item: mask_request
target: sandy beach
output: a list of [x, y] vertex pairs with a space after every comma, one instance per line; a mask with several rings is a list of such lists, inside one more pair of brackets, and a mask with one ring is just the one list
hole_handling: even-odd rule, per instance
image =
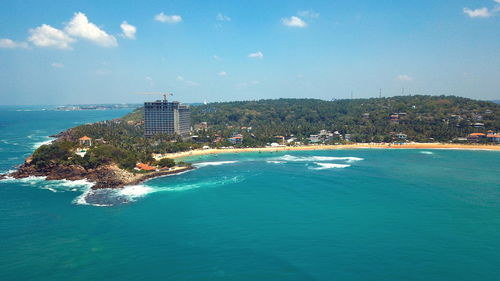
[[397, 144], [375, 143], [358, 143], [356, 144], [332, 145], [319, 145], [297, 146], [270, 147], [254, 148], [232, 148], [210, 149], [203, 149], [193, 150], [176, 153], [158, 154], [154, 155], [154, 158], [158, 160], [164, 158], [168, 158], [177, 159], [186, 157], [206, 155], [226, 153], [262, 152], [294, 151], [321, 150], [361, 149], [449, 149], [472, 150], [493, 150], [500, 151], [500, 145], [461, 144], [431, 143], [419, 143]]

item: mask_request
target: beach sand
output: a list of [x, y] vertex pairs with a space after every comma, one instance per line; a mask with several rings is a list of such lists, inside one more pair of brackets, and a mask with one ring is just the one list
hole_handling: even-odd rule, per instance
[[154, 155], [153, 157], [158, 160], [164, 158], [178, 159], [186, 157], [206, 155], [226, 153], [262, 152], [294, 151], [321, 150], [359, 149], [449, 149], [472, 150], [493, 150], [500, 151], [500, 145], [461, 144], [431, 143], [418, 143], [396, 144], [374, 143], [358, 143], [354, 144], [334, 145], [319, 145], [297, 146], [270, 147], [254, 148], [232, 148], [210, 149], [205, 149], [193, 150], [175, 153], [159, 154]]

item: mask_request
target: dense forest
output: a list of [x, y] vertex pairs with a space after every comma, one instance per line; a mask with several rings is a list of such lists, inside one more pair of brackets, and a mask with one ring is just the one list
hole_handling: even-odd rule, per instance
[[[403, 133], [407, 135], [409, 140], [422, 142], [431, 141], [449, 141], [457, 137], [463, 137], [472, 132], [500, 131], [500, 122], [497, 118], [500, 113], [500, 105], [490, 102], [452, 96], [425, 96], [419, 95], [384, 98], [355, 99], [328, 101], [313, 99], [285, 99], [214, 103], [191, 107], [192, 125], [202, 122], [207, 122], [209, 126], [208, 132], [227, 137], [237, 132], [243, 134], [248, 145], [270, 142], [277, 135], [288, 136], [293, 135], [303, 139], [322, 130], [337, 131], [342, 135], [349, 134], [354, 142], [370, 142], [391, 141], [394, 134]], [[139, 109], [127, 116], [123, 120], [137, 122], [142, 120], [143, 110]], [[252, 127], [250, 131], [240, 127]]]
[[[40, 147], [33, 155], [33, 160], [36, 165], [42, 166], [57, 161], [67, 164], [79, 165], [87, 169], [96, 167], [104, 163], [113, 162], [126, 169], [132, 169], [136, 162], [153, 163], [152, 153], [163, 153], [183, 151], [204, 146], [229, 146], [228, 138], [237, 134], [243, 135], [243, 142], [236, 146], [263, 146], [276, 141], [276, 135], [288, 137], [292, 136], [302, 143], [308, 143], [308, 137], [322, 130], [337, 132], [336, 138], [328, 139], [329, 143], [345, 142], [345, 136], [350, 135], [350, 141], [359, 142], [394, 142], [396, 134], [405, 134], [409, 141], [425, 142], [434, 141], [448, 142], [458, 137], [463, 137], [473, 132], [500, 131], [500, 122], [497, 118], [500, 113], [500, 105], [490, 102], [473, 100], [454, 96], [403, 96], [399, 97], [327, 101], [314, 99], [284, 99], [213, 103], [191, 107], [191, 119], [194, 130], [191, 137], [184, 137], [168, 135], [158, 135], [152, 138], [143, 138], [143, 109], [139, 108], [122, 118], [78, 126], [61, 134], [57, 143]], [[96, 144], [82, 157], [71, 157], [75, 148], [79, 147], [78, 139], [83, 136], [88, 136], [94, 139]], [[200, 128], [201, 122], [206, 122], [208, 126]]]

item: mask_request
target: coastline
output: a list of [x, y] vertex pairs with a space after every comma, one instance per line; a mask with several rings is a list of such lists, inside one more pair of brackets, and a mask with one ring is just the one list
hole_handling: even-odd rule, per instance
[[116, 189], [123, 188], [130, 185], [135, 185], [154, 178], [182, 173], [196, 168], [189, 166], [176, 166], [169, 170], [162, 170], [146, 173], [134, 173], [121, 169], [114, 164], [103, 166], [99, 168], [87, 171], [80, 167], [72, 165], [68, 166], [57, 166], [41, 171], [35, 169], [30, 165], [25, 163], [15, 171], [11, 173], [0, 175], [0, 180], [10, 177], [17, 179], [27, 178], [32, 176], [43, 177], [47, 180], [68, 180], [70, 181], [85, 180], [93, 184], [91, 189], [102, 189], [109, 188]]
[[209, 155], [215, 154], [232, 153], [259, 152], [269, 152], [292, 151], [326, 150], [362, 149], [447, 149], [470, 150], [479, 150], [500, 151], [500, 145], [459, 144], [435, 143], [410, 143], [406, 144], [372, 143], [354, 143], [356, 144], [332, 145], [319, 145], [297, 146], [270, 147], [254, 148], [232, 148], [210, 149], [191, 150], [182, 152], [162, 154], [157, 154], [153, 156], [156, 160], [164, 158], [178, 159], [187, 157]]
[[[23, 178], [31, 176], [45, 176], [47, 180], [60, 180], [64, 179], [73, 181], [85, 179], [93, 183], [92, 189], [111, 188], [122, 188], [129, 185], [134, 185], [154, 178], [181, 173], [195, 168], [191, 166], [178, 166], [171, 170], [163, 170], [146, 173], [134, 173], [118, 168], [115, 164], [103, 166], [97, 169], [86, 171], [82, 168], [74, 165], [66, 166], [55, 166], [42, 171], [36, 170], [28, 163], [24, 163], [15, 172], [8, 174], [0, 175], [0, 179], [10, 176], [16, 178]], [[356, 144], [333, 145], [284, 146], [280, 147], [240, 148], [205, 149], [193, 150], [175, 153], [159, 154], [152, 155], [157, 160], [165, 158], [178, 159], [207, 155], [238, 153], [259, 152], [307, 151], [322, 150], [376, 149], [445, 149], [468, 150], [500, 151], [500, 145], [458, 144], [434, 143], [410, 143], [406, 144], [372, 143], [354, 143]]]

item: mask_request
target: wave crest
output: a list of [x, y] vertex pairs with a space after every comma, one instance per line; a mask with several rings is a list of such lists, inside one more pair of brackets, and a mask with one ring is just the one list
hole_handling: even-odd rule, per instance
[[318, 170], [330, 169], [339, 168], [346, 168], [352, 166], [348, 164], [343, 164], [329, 163], [325, 163], [315, 162], [314, 164], [318, 165], [320, 167], [314, 167], [309, 169]]
[[279, 161], [280, 160], [284, 161], [297, 162], [313, 162], [334, 161], [346, 161], [350, 163], [352, 162], [365, 160], [363, 159], [365, 158], [353, 157], [341, 157], [321, 156], [317, 156], [301, 157], [289, 155], [285, 155], [276, 159]]
[[215, 162], [205, 162], [195, 163], [192, 165], [198, 168], [209, 166], [217, 166], [227, 164], [231, 164], [239, 162], [237, 161], [219, 161]]

